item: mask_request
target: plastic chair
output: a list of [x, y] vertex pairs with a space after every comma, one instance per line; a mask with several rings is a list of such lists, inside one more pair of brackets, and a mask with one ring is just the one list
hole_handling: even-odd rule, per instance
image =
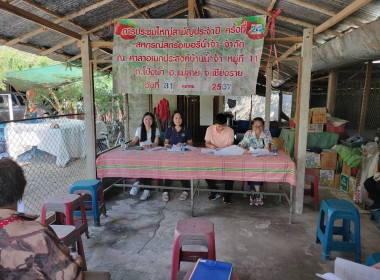
[[[315, 242], [317, 243], [321, 242], [322, 246], [323, 246], [322, 259], [329, 260], [331, 251], [338, 251], [355, 253], [355, 261], [360, 263], [361, 256], [360, 233], [360, 218], [358, 209], [349, 201], [337, 199], [326, 199], [322, 201], [320, 210], [318, 223], [316, 233]], [[342, 226], [334, 226], [334, 222], [340, 219], [344, 220]], [[342, 241], [334, 240], [332, 235], [338, 235], [342, 236]], [[352, 220], [354, 227], [353, 233], [350, 228]], [[326, 224], [323, 222], [326, 214]]]
[[[208, 259], [215, 260], [216, 255], [215, 250], [215, 241], [214, 224], [210, 221], [206, 220], [190, 219], [182, 219], [177, 222], [177, 225], [175, 231], [172, 261], [171, 280], [175, 280], [180, 267], [180, 261], [192, 262], [196, 262], [200, 258], [204, 258]], [[208, 248], [207, 252], [184, 251], [182, 247], [186, 245], [199, 245], [204, 246]]]
[[377, 263], [380, 262], [380, 253], [375, 253], [373, 254], [372, 254], [368, 257], [366, 262], [366, 266], [372, 266]]
[[305, 183], [309, 181], [311, 185], [311, 189], [305, 189], [304, 192], [305, 195], [311, 195], [313, 198], [314, 196], [314, 203], [315, 209], [318, 209], [319, 205], [319, 198], [318, 193], [319, 179], [317, 175], [311, 170], [305, 169]]
[[78, 254], [81, 255], [83, 262], [83, 270], [87, 270], [86, 262], [85, 257], [83, 245], [81, 237], [81, 235], [77, 229], [73, 226], [69, 225], [51, 225], [51, 227], [57, 235], [60, 240], [61, 241], [62, 241], [65, 246], [68, 247], [72, 245], [77, 246], [78, 250]]
[[[106, 212], [106, 208], [104, 200], [102, 184], [101, 181], [96, 179], [97, 180], [81, 180], [74, 182], [70, 188], [70, 195], [75, 193], [83, 195], [84, 194], [91, 194], [91, 201], [86, 201], [84, 202], [86, 210], [86, 215], [91, 215], [94, 219], [94, 223], [96, 226], [100, 226], [100, 216], [103, 212], [103, 216], [107, 216]], [[79, 212], [75, 211], [73, 215], [79, 215]]]
[[[81, 196], [74, 194], [59, 194], [54, 196], [48, 197], [45, 201], [42, 208], [41, 217], [41, 222], [51, 224], [58, 224], [63, 225], [63, 224], [75, 226], [81, 234], [85, 233], [87, 238], [89, 238], [89, 234], [87, 220], [83, 200]], [[74, 219], [74, 210], [80, 208], [80, 211], [77, 211], [81, 217], [81, 219]], [[55, 212], [54, 217], [47, 218], [45, 213], [50, 212]], [[66, 217], [64, 219], [62, 214]]]

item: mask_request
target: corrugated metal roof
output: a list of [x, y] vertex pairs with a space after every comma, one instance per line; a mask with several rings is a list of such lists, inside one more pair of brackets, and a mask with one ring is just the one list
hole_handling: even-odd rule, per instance
[[[59, 23], [60, 26], [80, 34], [92, 29], [96, 29], [91, 37], [92, 41], [113, 41], [113, 26], [109, 24], [110, 20], [128, 15], [132, 18], [186, 18], [188, 14], [187, 10], [188, 0], [103, 0], [92, 1], [88, 0], [9, 0], [4, 1], [21, 9], [46, 20], [53, 22], [62, 17], [76, 13], [69, 21]], [[258, 15], [266, 12], [272, 3], [274, 10], [282, 9], [280, 16], [276, 20], [276, 38], [282, 38], [296, 36], [301, 36], [305, 27], [315, 27], [319, 26], [356, 1], [352, 0], [341, 0], [337, 1], [325, 0], [196, 0], [200, 16], [208, 18], [235, 17]], [[11, 44], [12, 47], [32, 53], [46, 55], [52, 59], [64, 61], [81, 53], [76, 41], [62, 44], [72, 38], [65, 35], [46, 28], [43, 32], [20, 40], [17, 44]], [[373, 21], [378, 20], [380, 13], [380, 0], [373, 0], [368, 3], [335, 25], [315, 36], [316, 45], [322, 44]], [[20, 16], [13, 15], [0, 6], [0, 45], [7, 45], [15, 39], [41, 27], [40, 25]], [[281, 56], [293, 43], [278, 43], [276, 46]], [[163, 3], [147, 10], [144, 14], [134, 12], [138, 8], [142, 8], [157, 3]], [[99, 54], [99, 58], [104, 57], [108, 53], [112, 53], [112, 49], [103, 49]], [[283, 66], [281, 71], [286, 75], [286, 68], [297, 64], [293, 62]], [[269, 52], [268, 50], [264, 50], [262, 66], [264, 64]], [[84, 11], [97, 3], [97, 7], [85, 12]]]

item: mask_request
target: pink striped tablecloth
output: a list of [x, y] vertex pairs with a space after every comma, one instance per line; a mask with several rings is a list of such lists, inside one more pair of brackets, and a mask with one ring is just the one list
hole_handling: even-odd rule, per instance
[[171, 152], [163, 150], [152, 151], [152, 152], [144, 150], [138, 151], [135, 150], [125, 151], [118, 148], [100, 155], [96, 160], [98, 178], [115, 177], [140, 178], [170, 179], [174, 180], [195, 179], [210, 179], [223, 180], [246, 181], [279, 182], [285, 182], [295, 186], [296, 184], [296, 170], [295, 163], [280, 150], [278, 156], [265, 156], [257, 157], [247, 154], [239, 156], [216, 156], [212, 154], [202, 154], [200, 148], [195, 151], [186, 151], [183, 155], [179, 152]]

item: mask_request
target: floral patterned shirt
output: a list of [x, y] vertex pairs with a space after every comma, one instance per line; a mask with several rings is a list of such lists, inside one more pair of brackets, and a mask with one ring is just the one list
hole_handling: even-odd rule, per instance
[[248, 130], [244, 135], [243, 139], [239, 142], [239, 145], [243, 147], [248, 149], [251, 147], [255, 149], [260, 148], [264, 148], [266, 144], [271, 144], [272, 142], [272, 138], [269, 130], [263, 130], [260, 135], [259, 139], [257, 139], [254, 131], [250, 130]]

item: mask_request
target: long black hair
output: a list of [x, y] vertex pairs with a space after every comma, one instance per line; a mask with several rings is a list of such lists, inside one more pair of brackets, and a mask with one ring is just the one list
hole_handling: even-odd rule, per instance
[[180, 111], [176, 110], [175, 110], [172, 115], [171, 117], [171, 121], [170, 124], [173, 129], [175, 126], [174, 122], [174, 118], [175, 114], [179, 114], [182, 120], [182, 121], [181, 125], [180, 125], [182, 129], [185, 129], [185, 122], [183, 114]]
[[146, 116], [150, 116], [152, 118], [151, 133], [151, 142], [154, 143], [156, 135], [156, 125], [155, 118], [153, 114], [149, 112], [146, 112], [143, 116], [141, 126], [140, 124], [141, 129], [140, 142], [143, 142], [147, 140], [147, 132], [144, 123], [144, 119]]

